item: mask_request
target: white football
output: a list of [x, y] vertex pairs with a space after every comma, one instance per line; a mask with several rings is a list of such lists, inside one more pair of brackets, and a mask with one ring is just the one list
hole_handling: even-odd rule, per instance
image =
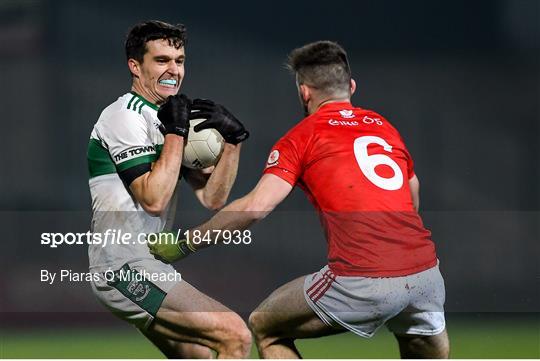
[[199, 132], [194, 132], [194, 127], [206, 119], [194, 119], [190, 121], [190, 127], [187, 141], [184, 147], [182, 165], [192, 169], [202, 169], [215, 165], [219, 159], [223, 150], [225, 142], [222, 136], [217, 130], [212, 128], [200, 130]]

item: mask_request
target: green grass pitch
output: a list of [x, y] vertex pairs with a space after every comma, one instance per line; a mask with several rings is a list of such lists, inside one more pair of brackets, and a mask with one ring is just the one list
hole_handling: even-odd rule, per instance
[[[162, 354], [139, 333], [132, 328], [117, 330], [47, 329], [26, 331], [2, 330], [0, 342], [0, 358], [163, 358]], [[451, 358], [540, 358], [540, 326], [537, 318], [531, 322], [522, 321], [514, 322], [489, 321], [485, 322], [457, 321], [448, 323], [452, 351]], [[315, 339], [298, 341], [297, 346], [305, 358], [399, 358], [397, 345], [392, 335], [385, 329], [381, 329], [374, 338], [367, 340], [349, 333], [340, 335]], [[257, 358], [257, 352], [253, 348], [251, 358]]]

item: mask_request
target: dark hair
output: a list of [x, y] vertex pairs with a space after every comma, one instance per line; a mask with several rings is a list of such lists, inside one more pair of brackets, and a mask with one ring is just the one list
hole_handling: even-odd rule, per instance
[[346, 52], [339, 44], [331, 41], [318, 41], [295, 49], [289, 54], [286, 67], [296, 75], [299, 84], [305, 84], [314, 88], [326, 94], [332, 94], [350, 92], [350, 85], [351, 73]]
[[147, 51], [146, 43], [149, 41], [161, 39], [168, 40], [169, 44], [177, 49], [184, 46], [187, 40], [186, 29], [183, 24], [172, 25], [161, 21], [152, 20], [137, 24], [129, 30], [125, 44], [125, 50], [127, 59], [132, 58], [142, 63], [144, 55]]

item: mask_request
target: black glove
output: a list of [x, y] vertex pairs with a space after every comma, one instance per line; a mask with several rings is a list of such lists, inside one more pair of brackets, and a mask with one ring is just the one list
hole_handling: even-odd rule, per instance
[[173, 96], [169, 96], [164, 104], [159, 108], [157, 115], [163, 126], [160, 129], [164, 135], [169, 134], [175, 134], [183, 137], [187, 137], [189, 130], [189, 116], [191, 109], [191, 101], [185, 94], [178, 94]]
[[235, 145], [245, 140], [249, 137], [249, 133], [245, 128], [242, 123], [223, 106], [206, 99], [194, 99], [191, 110], [199, 110], [196, 112], [192, 112], [189, 116], [190, 119], [207, 119], [194, 127], [195, 132], [203, 129], [214, 128], [222, 135], [226, 142]]

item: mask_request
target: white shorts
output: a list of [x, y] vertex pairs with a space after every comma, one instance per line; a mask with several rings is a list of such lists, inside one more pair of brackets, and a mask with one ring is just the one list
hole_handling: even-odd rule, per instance
[[306, 276], [304, 284], [304, 295], [308, 304], [324, 323], [333, 327], [342, 327], [366, 338], [372, 337], [382, 325], [386, 324], [389, 330], [396, 334], [427, 335], [435, 335], [441, 333], [445, 328], [444, 308], [445, 294], [444, 282], [437, 265], [431, 269], [403, 277], [380, 278], [337, 276], [326, 266], [318, 272], [311, 275]]
[[115, 269], [99, 272], [92, 270], [98, 274], [99, 280], [91, 282], [93, 291], [100, 302], [116, 315], [137, 327], [144, 330], [148, 328], [154, 319], [166, 295], [175, 285], [181, 281], [181, 275], [170, 265], [157, 260], [145, 259], [124, 264], [120, 269]]

